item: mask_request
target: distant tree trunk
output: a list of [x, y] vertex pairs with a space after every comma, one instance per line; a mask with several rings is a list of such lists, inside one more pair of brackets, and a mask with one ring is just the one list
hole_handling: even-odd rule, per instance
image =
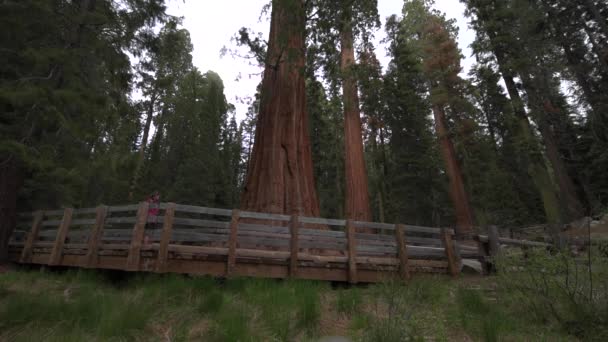
[[305, 78], [305, 3], [301, 0], [275, 0], [272, 4], [271, 24], [269, 37], [266, 64], [261, 89], [261, 101], [252, 156], [241, 201], [241, 208], [245, 210], [274, 213], [319, 216], [319, 205], [314, 182], [311, 150], [306, 107]]
[[17, 203], [17, 194], [23, 182], [23, 175], [21, 170], [15, 157], [10, 155], [2, 155], [0, 158], [0, 263], [7, 261], [8, 257], [8, 245], [9, 239], [16, 225]]
[[528, 172], [541, 196], [545, 213], [548, 223], [560, 223], [562, 220], [559, 207], [559, 200], [541, 153], [538, 142], [532, 131], [523, 100], [520, 95], [513, 77], [513, 73], [506, 67], [507, 63], [507, 59], [504, 53], [496, 43], [497, 38], [495, 33], [489, 31], [489, 37], [498, 63], [498, 67], [506, 86], [517, 121], [517, 126], [513, 128], [516, 130], [515, 134], [520, 140], [519, 144], [521, 147], [518, 152], [523, 155]]
[[371, 221], [372, 217], [370, 207], [368, 189], [368, 181], [364, 156], [362, 134], [357, 85], [357, 81], [354, 72], [355, 58], [353, 44], [352, 19], [349, 8], [344, 8], [345, 13], [340, 34], [341, 40], [341, 64], [344, 114], [345, 178], [346, 193], [345, 204], [346, 218], [361, 221]]
[[131, 202], [133, 199], [134, 192], [137, 186], [138, 181], [140, 177], [144, 161], [145, 151], [147, 144], [148, 139], [154, 112], [154, 106], [156, 99], [156, 93], [154, 92], [151, 97], [147, 112], [146, 120], [143, 131], [143, 135], [141, 144], [138, 153], [136, 165], [132, 179], [129, 193], [128, 198]]
[[[532, 80], [526, 74], [522, 79], [528, 95], [531, 107], [537, 112], [536, 122], [540, 131], [546, 150], [547, 157], [552, 167], [554, 176], [559, 189], [560, 199], [566, 211], [566, 215], [569, 220], [574, 220], [584, 216], [584, 208], [577, 194], [576, 188], [571, 178], [559, 149], [555, 134], [552, 129], [549, 122], [549, 117], [558, 113], [559, 109], [554, 106], [549, 98], [543, 98], [539, 91], [546, 92], [551, 91], [550, 87], [538, 87], [543, 89], [542, 90], [535, 87]], [[537, 78], [544, 77], [541, 73]]]
[[456, 217], [456, 232], [458, 236], [465, 236], [473, 231], [473, 217], [467, 194], [465, 188], [461, 170], [452, 141], [451, 141], [446, 123], [445, 112], [439, 105], [434, 105], [433, 110], [436, 132], [439, 140], [441, 152], [446, 165], [446, 170], [449, 180], [449, 193], [455, 209]]

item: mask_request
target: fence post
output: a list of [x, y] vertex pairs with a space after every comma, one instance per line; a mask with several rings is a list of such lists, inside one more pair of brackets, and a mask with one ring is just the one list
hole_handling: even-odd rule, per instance
[[57, 232], [56, 238], [52, 249], [48, 264], [51, 265], [56, 265], [60, 264], [63, 248], [68, 232], [71, 222], [72, 218], [73, 210], [72, 208], [65, 208], [62, 220]]
[[441, 237], [444, 245], [445, 253], [447, 259], [448, 265], [448, 270], [452, 277], [456, 277], [459, 272], [458, 265], [458, 261], [457, 261], [454, 253], [452, 236], [447, 229], [443, 228], [441, 230]]
[[498, 227], [493, 225], [492, 225], [488, 227], [488, 234], [489, 252], [491, 257], [494, 257], [498, 255], [500, 250], [499, 238], [499, 234]]
[[137, 215], [136, 222], [134, 226], [128, 255], [127, 260], [126, 271], [138, 271], [141, 257], [141, 249], [145, 233], [145, 227], [147, 223], [149, 204], [148, 202], [141, 202], [139, 205]]
[[168, 203], [165, 211], [164, 216], [163, 228], [161, 234], [158, 253], [157, 257], [156, 270], [157, 272], [162, 273], [166, 272], [167, 265], [168, 251], [168, 246], [171, 239], [176, 206], [176, 203]]
[[354, 225], [352, 220], [348, 219], [346, 222], [346, 229], [348, 244], [348, 278], [350, 283], [357, 283], [357, 276], [356, 253], [356, 242]]
[[102, 235], [108, 208], [107, 206], [99, 205], [96, 210], [96, 220], [94, 225], [91, 231], [88, 242], [87, 254], [85, 258], [85, 267], [89, 268], [93, 268], [97, 266], [98, 260], [98, 254], [99, 244], [101, 240]]
[[232, 209], [232, 218], [230, 224], [230, 233], [228, 243], [228, 254], [227, 258], [226, 271], [225, 270], [226, 277], [229, 277], [233, 272], [236, 262], [236, 254], [237, 236], [238, 224], [240, 213], [239, 209]]
[[290, 257], [289, 276], [293, 278], [297, 276], [298, 259], [299, 243], [298, 245], [299, 225], [299, 220], [298, 216], [294, 214], [291, 218], [290, 223], [290, 232], [291, 236], [290, 245], [290, 253], [291, 253]]
[[395, 236], [397, 241], [398, 249], [398, 255], [400, 263], [399, 268], [400, 276], [403, 281], [409, 280], [411, 276], [410, 273], [408, 260], [406, 239], [405, 238], [405, 226], [401, 224], [395, 224]]
[[488, 244], [482, 241], [479, 235], [478, 234], [475, 238], [477, 244], [478, 258], [482, 268], [482, 273], [485, 275], [489, 274], [488, 259], [487, 261], [488, 253], [487, 246]]
[[39, 233], [42, 223], [44, 215], [44, 211], [37, 211], [34, 215], [32, 226], [30, 231], [25, 242], [19, 262], [22, 263], [26, 263], [31, 261], [33, 246], [38, 237]]

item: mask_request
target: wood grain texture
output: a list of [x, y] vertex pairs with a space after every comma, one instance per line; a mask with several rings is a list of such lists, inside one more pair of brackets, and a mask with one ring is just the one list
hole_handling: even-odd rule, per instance
[[42, 211], [35, 212], [33, 222], [30, 231], [27, 236], [27, 239], [25, 243], [20, 257], [19, 262], [23, 263], [27, 263], [31, 260], [33, 244], [38, 238], [42, 221], [44, 217], [44, 212]]
[[64, 211], [63, 218], [57, 232], [57, 235], [53, 247], [52, 251], [49, 258], [49, 265], [59, 265], [62, 255], [63, 246], [65, 242], [71, 222], [73, 213], [73, 208], [65, 208]]
[[232, 212], [232, 216], [230, 224], [230, 233], [228, 243], [228, 254], [226, 262], [225, 271], [225, 276], [228, 277], [232, 275], [236, 262], [236, 258], [237, 236], [240, 214], [240, 210], [234, 209]]
[[139, 266], [141, 257], [141, 248], [143, 243], [145, 232], [145, 228], [147, 221], [148, 212], [149, 206], [149, 202], [141, 202], [138, 207], [137, 218], [136, 222], [133, 228], [132, 236], [127, 259], [126, 270], [129, 271], [135, 271], [139, 270]]
[[176, 207], [176, 203], [169, 203], [166, 208], [163, 223], [162, 233], [161, 234], [157, 260], [156, 265], [156, 272], [163, 273], [167, 271], [168, 247], [171, 239], [174, 219]]
[[298, 243], [299, 239], [298, 237], [299, 223], [299, 217], [296, 215], [292, 215], [290, 222], [290, 229], [291, 233], [290, 242], [290, 259], [289, 276], [293, 278], [297, 277], [298, 259], [299, 247]]
[[459, 262], [456, 257], [454, 252], [454, 248], [451, 234], [444, 230], [441, 235], [444, 244], [445, 254], [448, 264], [448, 271], [452, 277], [458, 276], [459, 272]]
[[103, 230], [108, 210], [108, 206], [99, 206], [96, 210], [96, 214], [95, 223], [93, 227], [89, 236], [88, 244], [88, 248], [87, 255], [85, 263], [85, 267], [90, 268], [95, 268], [97, 264], [98, 260], [98, 254], [99, 244], [101, 243], [101, 239], [103, 235]]
[[408, 258], [407, 250], [407, 246], [405, 238], [405, 226], [400, 224], [396, 225], [395, 236], [398, 246], [398, 255], [400, 263], [399, 268], [400, 276], [402, 280], [406, 281], [410, 279], [410, 272]]
[[356, 255], [357, 257], [356, 249], [356, 245], [355, 228], [352, 220], [346, 220], [346, 228], [348, 243], [348, 279], [350, 283], [357, 283], [357, 270]]

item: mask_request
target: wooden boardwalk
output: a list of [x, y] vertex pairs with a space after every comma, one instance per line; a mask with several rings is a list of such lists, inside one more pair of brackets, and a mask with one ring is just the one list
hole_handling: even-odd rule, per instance
[[415, 272], [438, 272], [456, 276], [460, 271], [460, 257], [479, 257], [478, 249], [453, 241], [454, 230], [417, 226], [281, 215], [202, 207], [161, 202], [159, 215], [148, 217], [148, 203], [117, 206], [101, 206], [93, 208], [40, 211], [20, 215], [20, 221], [10, 240], [10, 257], [12, 261], [25, 264], [36, 264], [162, 273], [166, 272], [218, 276], [222, 277], [241, 276], [275, 278], [292, 278], [355, 282], [375, 282], [395, 277], [407, 280]]

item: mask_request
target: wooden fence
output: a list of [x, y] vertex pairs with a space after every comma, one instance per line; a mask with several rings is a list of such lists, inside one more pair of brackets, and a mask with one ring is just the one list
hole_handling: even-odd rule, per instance
[[52, 210], [21, 214], [18, 226], [11, 238], [9, 250], [11, 258], [14, 262], [90, 268], [115, 269], [132, 271], [185, 273], [228, 277], [241, 276], [276, 278], [293, 278], [356, 282], [375, 282], [395, 276], [407, 281], [413, 272], [440, 272], [456, 276], [460, 271], [460, 257], [478, 258], [478, 248], [452, 240], [454, 233], [452, 229], [283, 215], [210, 208], [161, 202], [159, 216], [148, 216], [148, 204], [144, 202], [137, 205], [113, 206], [100, 206], [95, 208]]

